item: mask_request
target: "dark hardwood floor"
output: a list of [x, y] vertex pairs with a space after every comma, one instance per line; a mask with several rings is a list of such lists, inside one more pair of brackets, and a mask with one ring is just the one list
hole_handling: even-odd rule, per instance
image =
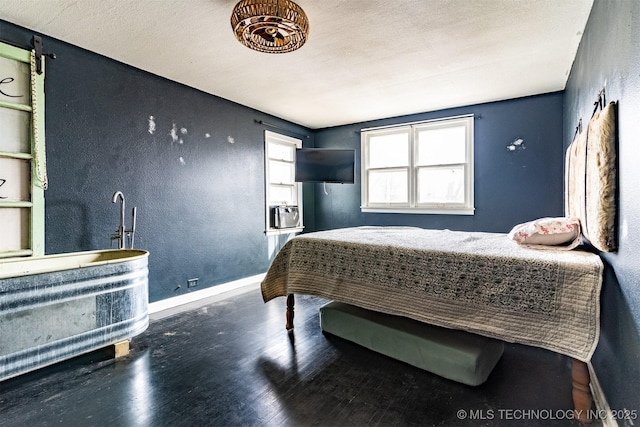
[[548, 351], [507, 343], [504, 355], [485, 384], [475, 387], [458, 384], [370, 351], [335, 337], [324, 335], [319, 329], [318, 308], [326, 301], [315, 297], [296, 296], [295, 332], [290, 335], [284, 329], [284, 298], [263, 304], [259, 291], [252, 291], [152, 321], [148, 330], [131, 342], [131, 354], [118, 360], [110, 359], [107, 350], [101, 350], [0, 383], [0, 426], [240, 426], [519, 426], [575, 426], [580, 424], [566, 418], [572, 407], [569, 359]]

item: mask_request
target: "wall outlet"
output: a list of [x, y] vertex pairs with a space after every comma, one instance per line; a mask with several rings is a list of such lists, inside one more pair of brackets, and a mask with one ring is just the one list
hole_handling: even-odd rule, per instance
[[193, 278], [187, 280], [187, 288], [197, 287], [198, 283], [199, 278]]

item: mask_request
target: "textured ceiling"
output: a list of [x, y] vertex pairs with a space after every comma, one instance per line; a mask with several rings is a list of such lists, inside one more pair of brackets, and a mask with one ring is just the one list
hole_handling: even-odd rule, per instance
[[563, 90], [592, 5], [592, 0], [298, 0], [310, 19], [310, 39], [299, 51], [277, 55], [255, 52], [237, 42], [230, 26], [230, 15], [236, 0], [0, 0], [0, 18], [201, 90], [312, 128], [324, 127]]

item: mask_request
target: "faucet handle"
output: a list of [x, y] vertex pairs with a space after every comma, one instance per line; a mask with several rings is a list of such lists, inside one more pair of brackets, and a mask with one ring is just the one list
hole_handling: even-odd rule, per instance
[[114, 247], [113, 246], [113, 241], [116, 240], [116, 241], [119, 240], [119, 234], [117, 233], [110, 235], [110, 248]]
[[131, 231], [135, 233], [136, 225], [137, 209], [138, 208], [134, 206], [132, 209], [132, 220]]
[[132, 250], [133, 249], [135, 236], [136, 228], [137, 207], [133, 207], [132, 210], [132, 219], [131, 228], [128, 230], [126, 230], [126, 234], [128, 239], [129, 246]]

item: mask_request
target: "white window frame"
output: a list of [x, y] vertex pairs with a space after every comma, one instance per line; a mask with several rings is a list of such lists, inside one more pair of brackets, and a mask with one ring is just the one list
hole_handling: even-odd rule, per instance
[[[474, 205], [474, 115], [461, 116], [375, 128], [361, 129], [361, 211], [375, 213], [442, 214], [465, 215], [473, 215], [475, 210]], [[429, 167], [464, 166], [464, 203], [454, 203], [419, 204], [417, 195], [418, 187], [417, 183], [419, 167], [415, 165], [417, 157], [418, 135], [420, 130], [465, 126], [465, 163], [427, 166]], [[380, 170], [408, 169], [408, 202], [402, 203], [368, 203], [369, 171], [374, 169], [369, 167], [368, 161], [369, 155], [369, 141], [371, 137], [387, 134], [398, 134], [407, 133], [409, 140], [409, 157], [407, 167], [376, 168]]]
[[[302, 187], [301, 183], [296, 182], [290, 183], [280, 183], [276, 185], [293, 186], [294, 194], [296, 199], [294, 205], [298, 206], [300, 218], [299, 227], [279, 229], [274, 227], [272, 223], [271, 213], [270, 194], [270, 186], [274, 184], [270, 182], [270, 160], [289, 163], [295, 167], [295, 148], [302, 148], [302, 140], [266, 130], [264, 131], [265, 149], [265, 235], [289, 234], [303, 231]], [[293, 161], [275, 158], [269, 152], [269, 145], [273, 143], [281, 145], [294, 149], [294, 155]], [[283, 204], [287, 203], [283, 201]]]

